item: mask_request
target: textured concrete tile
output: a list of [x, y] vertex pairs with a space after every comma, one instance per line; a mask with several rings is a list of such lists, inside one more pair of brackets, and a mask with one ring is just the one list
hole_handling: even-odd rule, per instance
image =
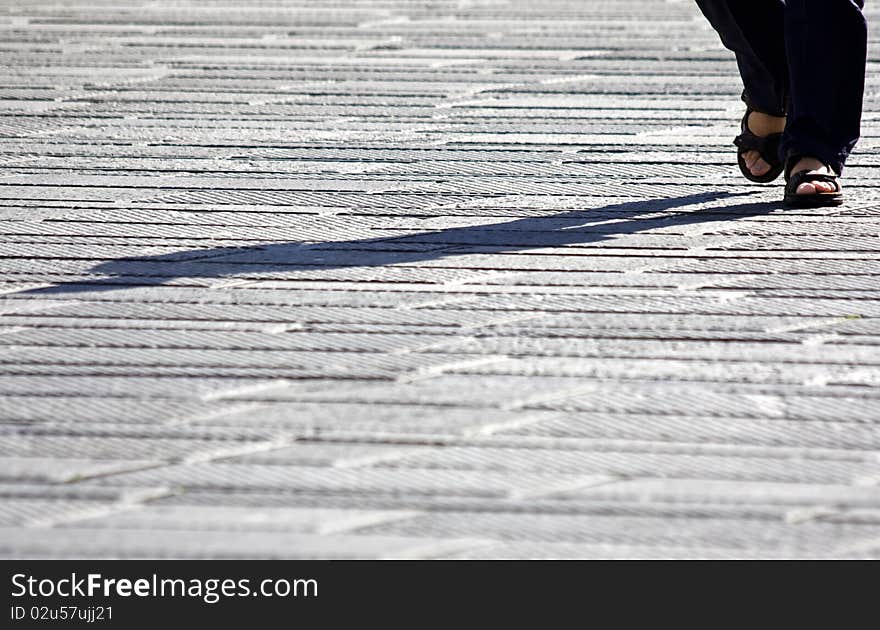
[[0, 478], [7, 481], [70, 483], [86, 478], [155, 466], [160, 462], [149, 460], [107, 460], [48, 457], [30, 457], [2, 456], [0, 460]]
[[129, 400], [109, 397], [105, 398], [99, 397], [95, 391], [92, 396], [76, 396], [89, 391], [82, 389], [73, 391], [71, 396], [46, 396], [48, 389], [33, 388], [30, 395], [24, 394], [29, 388], [17, 387], [12, 390], [23, 394], [15, 397], [7, 395], [0, 400], [0, 419], [5, 422], [27, 423], [40, 422], [60, 422], [73, 429], [104, 422], [156, 423], [208, 412], [214, 406], [199, 402], [139, 399], [136, 405]]
[[777, 481], [849, 484], [861, 479], [880, 476], [880, 461], [871, 453], [862, 461], [847, 462], [805, 457], [803, 453], [788, 455], [767, 451], [765, 457], [750, 456], [732, 451], [726, 454], [691, 454], [686, 447], [679, 452], [665, 454], [648, 452], [607, 452], [573, 451], [563, 452], [558, 449], [518, 448], [494, 448], [486, 446], [434, 448], [377, 463], [377, 467], [453, 470], [476, 470], [520, 472], [555, 472], [561, 474], [589, 474], [616, 477], [697, 478], [709, 480]]
[[130, 509], [95, 518], [67, 519], [64, 526], [77, 529], [84, 528], [203, 531], [222, 530], [233, 532], [256, 531], [326, 535], [378, 525], [386, 522], [410, 519], [418, 516], [420, 512], [403, 510], [387, 511], [299, 508], [284, 508], [258, 509], [250, 507], [222, 506], [218, 507], [198, 506], [149, 505], [139, 509]]
[[786, 421], [778, 419], [760, 419], [728, 417], [724, 418], [690, 415], [658, 415], [654, 414], [585, 412], [557, 416], [543, 420], [500, 429], [497, 434], [566, 439], [592, 438], [597, 439], [646, 440], [654, 442], [678, 442], [706, 444], [786, 446], [880, 450], [880, 435], [872, 424], [839, 422], [837, 418], [824, 421], [801, 419]]
[[176, 438], [153, 438], [142, 434], [135, 437], [119, 437], [96, 432], [77, 435], [52, 435], [53, 430], [48, 427], [38, 433], [0, 436], [0, 455], [14, 457], [39, 458], [72, 458], [103, 460], [119, 460], [134, 459], [154, 461], [177, 461], [195, 458], [227, 457], [234, 454], [262, 448], [271, 448], [272, 440], [203, 439], [182, 437]]
[[159, 487], [172, 486], [195, 490], [224, 489], [246, 491], [262, 491], [343, 494], [365, 493], [381, 495], [400, 493], [431, 496], [471, 496], [489, 499], [547, 494], [567, 488], [591, 486], [612, 480], [609, 476], [578, 474], [566, 475], [526, 472], [513, 477], [506, 473], [459, 470], [391, 470], [364, 468], [327, 468], [254, 464], [240, 465], [219, 463], [164, 467], [94, 479], [94, 484], [113, 486], [120, 484], [138, 487]]
[[712, 481], [699, 479], [685, 479], [675, 480], [648, 479], [644, 480], [623, 481], [619, 483], [557, 494], [558, 498], [607, 498], [678, 503], [732, 503], [861, 507], [875, 508], [880, 502], [880, 487], [875, 484], [855, 485], [835, 485], [796, 483]]
[[168, 530], [166, 536], [159, 538], [153, 529], [100, 528], [96, 529], [45, 529], [0, 527], [0, 556], [7, 558], [90, 558], [113, 559], [117, 558], [196, 559], [398, 559], [440, 556], [484, 545], [485, 541], [477, 539], [435, 540], [419, 538], [380, 537], [261, 532], [238, 532], [232, 537], [228, 531], [182, 531]]
[[377, 535], [478, 536], [502, 540], [529, 540], [549, 543], [572, 542], [632, 546], [656, 546], [754, 550], [760, 548], [775, 553], [822, 552], [831, 554], [834, 540], [860, 538], [877, 530], [875, 525], [838, 524], [818, 522], [799, 523], [735, 520], [735, 526], [729, 520], [704, 518], [700, 519], [655, 518], [593, 515], [586, 516], [510, 514], [499, 513], [479, 514], [445, 513], [428, 515], [413, 519], [363, 528], [358, 533]]
[[426, 405], [401, 402], [389, 405], [379, 405], [366, 402], [328, 402], [258, 402], [255, 407], [241, 410], [232, 409], [226, 414], [207, 414], [202, 418], [194, 418], [187, 423], [196, 427], [224, 428], [249, 427], [260, 430], [290, 430], [306, 435], [334, 433], [357, 432], [379, 435], [387, 434], [432, 435], [455, 435], [508, 426], [517, 426], [524, 421], [530, 422], [555, 416], [555, 412], [541, 411], [518, 413], [497, 409]]
[[33, 526], [71, 519], [93, 516], [104, 515], [113, 508], [111, 502], [80, 500], [67, 500], [47, 497], [43, 499], [4, 497], [0, 504], [0, 524], [4, 527]]
[[372, 466], [385, 461], [392, 461], [404, 457], [409, 453], [421, 451], [423, 447], [391, 444], [334, 443], [297, 443], [292, 445], [276, 449], [256, 451], [222, 459], [227, 463], [254, 464], [267, 464], [289, 466], [322, 466], [351, 467]]

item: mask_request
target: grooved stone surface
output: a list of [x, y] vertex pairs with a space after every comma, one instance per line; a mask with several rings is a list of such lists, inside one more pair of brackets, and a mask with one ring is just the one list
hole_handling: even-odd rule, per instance
[[731, 141], [742, 113], [735, 63], [690, 1], [520, 0], [302, 0], [0, 1], [0, 556], [18, 558], [880, 558], [880, 93], [873, 21], [862, 141], [848, 166], [844, 208], [783, 211], [780, 185], [752, 185], [740, 178]]

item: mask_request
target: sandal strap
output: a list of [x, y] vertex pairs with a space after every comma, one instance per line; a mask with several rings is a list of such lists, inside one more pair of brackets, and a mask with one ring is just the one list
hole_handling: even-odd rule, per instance
[[775, 161], [779, 161], [778, 155], [778, 151], [782, 137], [782, 133], [773, 134], [763, 137], [757, 136], [750, 131], [746, 129], [743, 133], [735, 138], [734, 143], [741, 151], [758, 151], [763, 157], [767, 156]]
[[741, 122], [741, 134], [734, 139], [734, 145], [738, 147], [741, 153], [749, 151], [757, 151], [765, 161], [772, 164], [780, 162], [779, 155], [779, 150], [783, 135], [782, 133], [776, 133], [763, 137], [759, 137], [750, 130], [748, 126], [748, 122], [750, 114], [757, 111], [749, 107], [746, 112]]
[[786, 185], [787, 192], [796, 192], [800, 185], [807, 183], [816, 183], [821, 182], [834, 184], [835, 188], [835, 193], [817, 193], [820, 194], [831, 194], [840, 193], [842, 189], [840, 185], [838, 176], [835, 174], [830, 174], [812, 173], [808, 171], [802, 171], [791, 175]]

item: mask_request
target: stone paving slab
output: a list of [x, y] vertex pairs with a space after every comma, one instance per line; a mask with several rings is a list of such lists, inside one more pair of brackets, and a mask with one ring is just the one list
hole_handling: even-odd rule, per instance
[[782, 211], [779, 185], [750, 185], [739, 176], [731, 144], [741, 113], [735, 64], [691, 2], [570, 0], [388, 0], [158, 1], [0, 2], [0, 373], [0, 557], [325, 558], [880, 558], [880, 85], [873, 9], [864, 134], [846, 174], [850, 200], [844, 208]]

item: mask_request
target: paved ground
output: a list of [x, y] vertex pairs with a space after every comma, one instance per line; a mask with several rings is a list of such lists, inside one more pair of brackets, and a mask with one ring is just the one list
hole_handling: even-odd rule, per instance
[[880, 557], [880, 100], [876, 58], [871, 61], [865, 137], [848, 173], [853, 200], [845, 209], [783, 212], [780, 186], [749, 186], [737, 175], [731, 143], [741, 111], [734, 65], [690, 1], [656, 0], [262, 0], [1, 1], [0, 136], [2, 246], [0, 320], [0, 555], [11, 557]]

